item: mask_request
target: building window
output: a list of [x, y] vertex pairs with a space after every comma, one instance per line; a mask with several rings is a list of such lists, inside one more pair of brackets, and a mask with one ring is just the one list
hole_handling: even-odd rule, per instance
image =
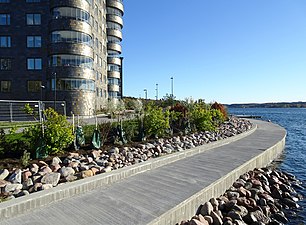
[[41, 2], [41, 0], [26, 0], [27, 3], [34, 3]]
[[75, 67], [80, 67], [92, 69], [93, 67], [93, 59], [89, 57], [78, 55], [70, 55], [62, 54], [60, 55], [54, 55], [50, 57], [50, 66], [55, 67], [60, 66], [64, 66], [64, 67], [68, 66]]
[[28, 58], [27, 61], [27, 69], [30, 70], [41, 70], [42, 68], [42, 59], [40, 58]]
[[51, 42], [54, 43], [61, 43], [59, 42], [68, 43], [80, 43], [85, 44], [91, 46], [92, 42], [92, 39], [90, 35], [81, 32], [73, 31], [53, 31], [51, 34]]
[[99, 88], [97, 86], [96, 91], [96, 96], [99, 97]]
[[11, 37], [9, 36], [0, 36], [0, 47], [3, 48], [7, 48], [11, 47]]
[[10, 3], [10, 0], [0, 0], [0, 3]]
[[11, 81], [1, 81], [1, 92], [11, 92]]
[[0, 14], [0, 25], [10, 25], [10, 14]]
[[41, 81], [28, 81], [28, 92], [40, 92], [41, 90]]
[[27, 47], [33, 48], [37, 48], [41, 47], [41, 36], [27, 36]]
[[89, 23], [90, 23], [90, 14], [87, 12], [81, 9], [69, 7], [57, 7], [52, 10], [52, 18], [54, 19], [65, 18], [77, 20], [83, 21]]
[[0, 61], [0, 70], [11, 70], [11, 59], [7, 58], [1, 58]]
[[[57, 79], [56, 82], [56, 89], [60, 91], [66, 91], [81, 90], [95, 92], [96, 88], [95, 87], [95, 83], [93, 80], [81, 79]], [[54, 78], [53, 80], [52, 78], [51, 83], [52, 90], [54, 90]]]
[[27, 25], [40, 25], [41, 23], [41, 14], [26, 14], [26, 17]]

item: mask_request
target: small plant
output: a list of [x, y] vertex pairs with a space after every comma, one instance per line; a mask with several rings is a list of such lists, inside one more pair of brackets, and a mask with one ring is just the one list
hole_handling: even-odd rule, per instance
[[215, 126], [214, 125], [211, 111], [206, 108], [206, 106], [201, 103], [199, 104], [200, 103], [196, 104], [194, 108], [190, 113], [190, 119], [191, 123], [196, 130], [199, 131], [210, 131], [215, 130]]
[[63, 152], [63, 149], [67, 148], [74, 140], [74, 136], [72, 130], [72, 126], [67, 120], [65, 116], [59, 114], [50, 107], [43, 112], [46, 118], [42, 125], [38, 124], [39, 125], [34, 125], [26, 129], [25, 134], [30, 141], [32, 145], [31, 149], [35, 149], [40, 139], [43, 138], [45, 145], [45, 150], [47, 154], [54, 154]]
[[122, 127], [124, 131], [126, 140], [129, 142], [133, 141], [134, 140], [138, 137], [139, 133], [140, 120], [136, 119], [132, 120], [130, 120], [124, 121], [122, 123]]
[[163, 111], [162, 107], [157, 107], [152, 104], [148, 104], [144, 114], [144, 126], [145, 134], [149, 137], [161, 137], [165, 135], [166, 131], [170, 129], [169, 118], [170, 115], [169, 110]]
[[17, 126], [16, 125], [14, 126], [9, 129], [9, 133], [12, 134], [16, 133], [17, 129]]
[[30, 152], [26, 152], [28, 151], [26, 149], [23, 153], [23, 154], [20, 159], [22, 165], [25, 167], [29, 165], [30, 157]]
[[225, 106], [219, 103], [216, 102], [211, 105], [211, 109], [219, 110], [223, 116], [223, 119], [226, 120], [227, 120], [228, 116], [227, 110], [226, 110]]
[[113, 126], [111, 122], [106, 122], [104, 123], [98, 124], [98, 129], [100, 133], [101, 137], [101, 143], [103, 144], [107, 141], [111, 130]]
[[33, 109], [29, 104], [28, 102], [27, 104], [25, 104], [24, 108], [22, 108], [25, 113], [34, 117], [35, 121], [36, 119], [37, 121], [38, 113], [34, 111], [34, 107]]

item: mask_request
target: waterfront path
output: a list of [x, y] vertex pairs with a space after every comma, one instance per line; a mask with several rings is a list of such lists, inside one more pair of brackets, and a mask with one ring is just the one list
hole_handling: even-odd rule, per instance
[[202, 152], [145, 172], [136, 174], [120, 181], [98, 188], [92, 191], [52, 203], [21, 215], [16, 216], [0, 221], [4, 225], [12, 225], [29, 224], [33, 225], [44, 224], [57, 224], [74, 225], [78, 224], [103, 225], [144, 225], [148, 224], [173, 225], [183, 219], [187, 219], [196, 213], [197, 207], [212, 197], [217, 197], [225, 191], [236, 178], [247, 170], [266, 165], [283, 150], [285, 141], [286, 131], [277, 125], [267, 122], [251, 120], [258, 126], [254, 132], [243, 138], [217, 147], [213, 147]]

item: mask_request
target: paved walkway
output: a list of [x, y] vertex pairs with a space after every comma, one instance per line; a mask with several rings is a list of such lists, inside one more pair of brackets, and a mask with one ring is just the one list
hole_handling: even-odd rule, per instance
[[103, 225], [147, 225], [155, 219], [227, 174], [280, 141], [286, 134], [285, 130], [274, 124], [260, 121], [255, 121], [258, 126], [255, 132], [244, 138], [239, 140], [172, 163], [143, 173], [138, 174], [108, 186], [74, 197], [62, 200], [41, 208], [37, 209], [32, 212], [9, 219], [0, 222], [0, 224], [7, 225], [14, 225], [27, 224], [35, 225], [48, 224], [52, 225], [57, 224], [74, 225], [78, 224]]

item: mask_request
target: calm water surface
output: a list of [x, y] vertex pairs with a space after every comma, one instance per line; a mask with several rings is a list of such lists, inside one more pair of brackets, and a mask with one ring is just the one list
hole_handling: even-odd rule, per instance
[[[272, 109], [262, 108], [238, 109], [230, 108], [228, 110], [230, 114], [239, 115], [253, 115], [262, 116], [262, 120], [271, 120], [271, 122], [278, 124], [285, 128], [287, 131], [286, 146], [283, 157], [283, 160], [279, 166], [280, 169], [293, 174], [301, 181], [303, 182], [303, 186], [305, 187], [306, 181], [306, 117], [306, 109], [301, 109], [293, 108], [289, 109], [279, 108]], [[301, 209], [296, 212], [296, 216], [290, 218], [290, 225], [302, 225], [306, 224], [306, 199], [303, 200], [304, 201], [299, 202]], [[299, 191], [306, 198], [306, 193], [306, 189]]]

